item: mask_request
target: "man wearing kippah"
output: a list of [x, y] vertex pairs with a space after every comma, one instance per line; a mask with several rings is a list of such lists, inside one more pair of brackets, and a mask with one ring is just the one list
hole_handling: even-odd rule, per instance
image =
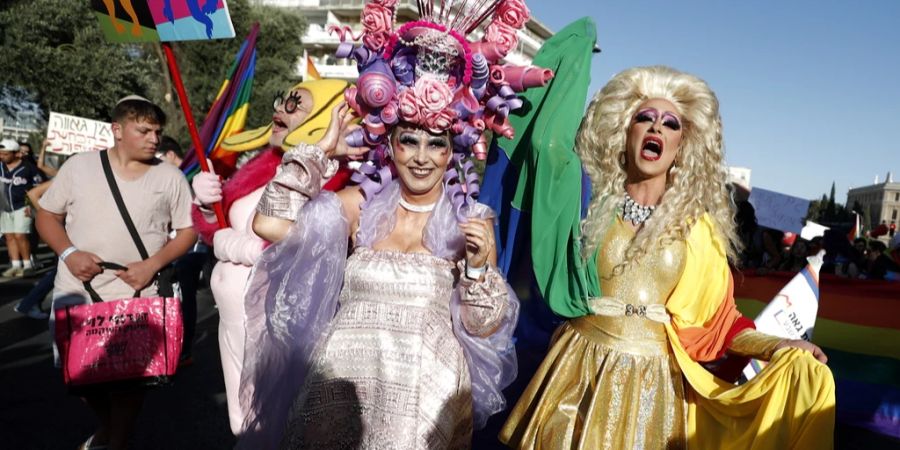
[[[43, 239], [60, 257], [53, 295], [53, 310], [70, 305], [91, 302], [83, 283], [88, 281], [102, 300], [113, 300], [132, 297], [137, 290], [143, 298], [157, 295], [156, 275], [161, 269], [186, 252], [197, 239], [190, 217], [191, 195], [187, 182], [179, 169], [156, 158], [162, 128], [165, 124], [165, 115], [157, 105], [142, 97], [130, 96], [119, 101], [113, 110], [111, 128], [115, 144], [108, 150], [75, 154], [61, 168], [52, 185], [39, 201], [41, 208], [37, 215], [37, 227]], [[146, 392], [137, 388], [116, 390], [100, 386], [83, 397], [98, 418], [99, 427], [81, 448], [126, 449]], [[103, 169], [103, 160], [106, 156], [126, 210], [149, 257], [143, 258], [118, 209]], [[126, 266], [126, 270], [103, 272], [99, 262], [111, 262]], [[53, 333], [55, 316], [51, 314], [51, 333]], [[174, 230], [174, 239], [168, 236]]]

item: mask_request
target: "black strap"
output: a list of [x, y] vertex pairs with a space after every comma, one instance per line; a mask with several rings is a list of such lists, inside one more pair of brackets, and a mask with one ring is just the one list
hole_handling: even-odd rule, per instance
[[102, 150], [100, 154], [101, 161], [106, 178], [111, 191], [121, 216], [143, 260], [149, 259], [149, 255], [139, 235], [129, 214], [114, 177], [107, 150]]
[[[92, 287], [89, 281], [84, 281], [83, 285], [86, 291], [87, 291], [93, 302], [98, 303], [103, 301], [102, 299]], [[116, 263], [108, 262], [103, 262], [98, 263], [99, 267], [104, 270], [127, 270], [127, 267], [121, 265]], [[133, 296], [136, 298], [140, 296], [140, 290], [136, 290]]]

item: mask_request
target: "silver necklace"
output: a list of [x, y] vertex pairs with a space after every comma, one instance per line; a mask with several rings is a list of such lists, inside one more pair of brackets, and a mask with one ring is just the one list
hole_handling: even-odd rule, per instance
[[623, 219], [626, 221], [631, 221], [635, 226], [639, 226], [649, 219], [655, 209], [655, 206], [645, 206], [640, 204], [630, 197], [627, 191], [624, 196], [623, 209]]
[[411, 204], [401, 196], [400, 197], [399, 204], [405, 209], [411, 212], [420, 213], [425, 213], [433, 211], [435, 207], [437, 202], [429, 204], [423, 205], [419, 205]]

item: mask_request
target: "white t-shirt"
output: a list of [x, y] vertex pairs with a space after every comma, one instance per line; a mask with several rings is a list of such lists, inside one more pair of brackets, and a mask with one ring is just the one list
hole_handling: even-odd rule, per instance
[[[40, 206], [50, 212], [66, 216], [65, 223], [66, 232], [73, 245], [80, 250], [94, 253], [105, 261], [126, 265], [142, 259], [117, 208], [103, 171], [99, 151], [74, 155], [63, 165], [53, 183], [40, 200]], [[185, 177], [175, 166], [160, 162], [152, 167], [138, 179], [129, 181], [116, 176], [116, 181], [130, 215], [149, 255], [157, 253], [167, 242], [169, 231], [191, 227], [191, 192]], [[103, 300], [114, 300], [133, 296], [134, 290], [114, 275], [113, 271], [105, 271], [92, 280], [91, 285]], [[87, 297], [82, 282], [70, 273], [65, 263], [60, 262], [55, 282], [54, 297], [64, 294], [80, 294]], [[141, 296], [155, 296], [156, 286], [152, 285], [141, 291]]]

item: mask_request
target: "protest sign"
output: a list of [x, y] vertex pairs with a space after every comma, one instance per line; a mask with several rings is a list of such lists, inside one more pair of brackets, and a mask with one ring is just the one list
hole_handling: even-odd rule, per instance
[[47, 150], [54, 153], [67, 155], [109, 148], [115, 145], [110, 124], [108, 123], [60, 113], [51, 112], [49, 117], [47, 138], [50, 144]]
[[[774, 298], [757, 317], [754, 321], [757, 330], [767, 334], [788, 339], [802, 339], [810, 342], [817, 317], [819, 302], [819, 272], [822, 264], [825, 251], [821, 250], [819, 254], [807, 258], [809, 264], [789, 282]], [[751, 379], [765, 367], [766, 362], [753, 359], [744, 369], [744, 375], [747, 379]]]
[[91, 0], [91, 5], [106, 39], [111, 42], [123, 43], [130, 42], [163, 42], [233, 38], [235, 33], [225, 0]]
[[799, 198], [760, 188], [753, 188], [750, 194], [749, 201], [753, 206], [758, 224], [762, 226], [782, 231], [800, 234], [802, 230], [809, 207], [810, 201], [805, 199]]

